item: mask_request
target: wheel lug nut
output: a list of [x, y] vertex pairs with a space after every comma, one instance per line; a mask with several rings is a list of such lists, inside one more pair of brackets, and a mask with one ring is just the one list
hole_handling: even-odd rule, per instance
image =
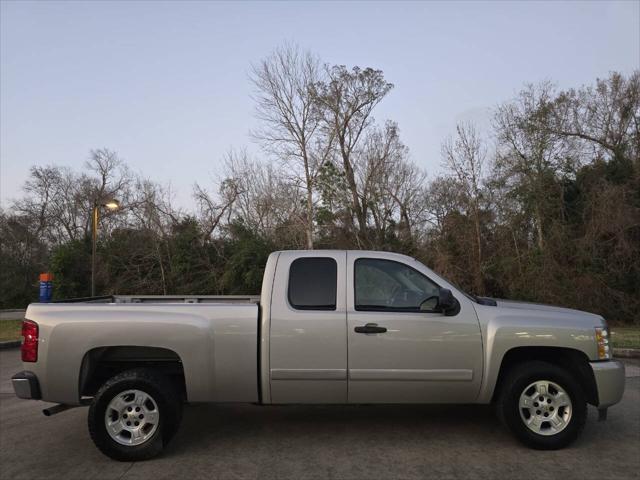
[[539, 406], [538, 402], [534, 402], [534, 407], [538, 407]]

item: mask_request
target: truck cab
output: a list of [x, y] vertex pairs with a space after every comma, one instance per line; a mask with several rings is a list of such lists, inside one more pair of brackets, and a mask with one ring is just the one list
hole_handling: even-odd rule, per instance
[[444, 315], [438, 304], [440, 290], [454, 288], [414, 259], [393, 253], [358, 251], [285, 251], [272, 254], [267, 264], [267, 271], [273, 271], [274, 282], [263, 285], [263, 299], [271, 299], [266, 307], [263, 303], [262, 330], [269, 333], [269, 341], [261, 355], [262, 365], [268, 365], [269, 376], [262, 379], [263, 402], [274, 403], [471, 403], [477, 399], [482, 379], [483, 363], [482, 335], [478, 318], [470, 300], [463, 295], [458, 296], [455, 315]]

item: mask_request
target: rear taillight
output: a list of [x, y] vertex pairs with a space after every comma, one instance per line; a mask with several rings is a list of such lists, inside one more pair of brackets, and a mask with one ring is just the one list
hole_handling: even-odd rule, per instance
[[24, 320], [22, 324], [22, 335], [23, 339], [21, 347], [21, 356], [23, 362], [36, 362], [38, 355], [38, 337], [39, 331], [37, 323], [30, 320]]

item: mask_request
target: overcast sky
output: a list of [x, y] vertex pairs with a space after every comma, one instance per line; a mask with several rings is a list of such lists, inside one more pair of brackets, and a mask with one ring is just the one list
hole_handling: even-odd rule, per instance
[[190, 208], [193, 183], [208, 184], [220, 173], [220, 159], [232, 147], [246, 147], [258, 157], [260, 151], [247, 134], [255, 124], [248, 68], [286, 40], [318, 54], [326, 63], [379, 68], [396, 87], [374, 113], [377, 121], [396, 120], [414, 161], [433, 175], [440, 170], [440, 143], [460, 119], [473, 119], [486, 126], [489, 108], [514, 96], [524, 83], [552, 79], [562, 88], [582, 86], [615, 70], [628, 73], [640, 67], [640, 2], [445, 2], [233, 2], [155, 2], [1, 1], [0, 130], [0, 197], [5, 207], [9, 199], [19, 196], [30, 166], [52, 164], [80, 168], [93, 147], [114, 149], [135, 171], [165, 184], [170, 183], [178, 205]]

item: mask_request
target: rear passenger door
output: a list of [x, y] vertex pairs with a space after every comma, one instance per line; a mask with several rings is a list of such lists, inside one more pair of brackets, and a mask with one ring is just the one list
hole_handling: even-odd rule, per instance
[[270, 383], [272, 403], [347, 403], [347, 341], [346, 308], [346, 251], [313, 251], [309, 252], [281, 252], [277, 263], [271, 302], [270, 343]]

